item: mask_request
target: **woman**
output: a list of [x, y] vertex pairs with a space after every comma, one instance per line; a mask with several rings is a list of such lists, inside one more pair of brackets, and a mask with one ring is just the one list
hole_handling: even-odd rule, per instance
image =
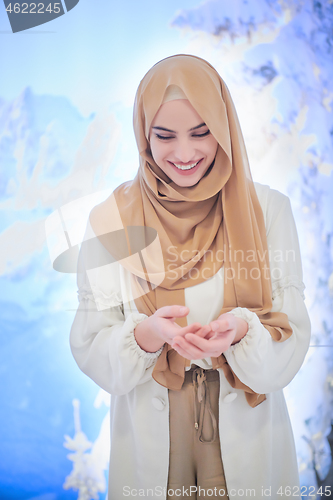
[[178, 55], [160, 61], [143, 78], [137, 92], [134, 110], [134, 128], [140, 156], [140, 165], [136, 179], [122, 185], [104, 202], [92, 210], [80, 256], [78, 282], [81, 301], [71, 331], [71, 348], [79, 367], [100, 386], [111, 394], [111, 449], [109, 487], [109, 499], [138, 496], [158, 498], [245, 497], [280, 499], [291, 496], [300, 498], [296, 458], [291, 428], [282, 390], [300, 369], [309, 344], [310, 326], [303, 298], [302, 273], [297, 236], [288, 198], [274, 190], [252, 182], [238, 119], [227, 86], [208, 62], [194, 56]]

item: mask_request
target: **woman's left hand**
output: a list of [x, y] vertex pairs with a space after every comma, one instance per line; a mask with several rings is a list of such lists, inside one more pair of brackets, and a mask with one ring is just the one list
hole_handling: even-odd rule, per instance
[[195, 333], [188, 333], [183, 337], [175, 336], [171, 345], [180, 355], [190, 360], [201, 359], [208, 357], [218, 357], [232, 345], [240, 341], [246, 334], [248, 330], [248, 324], [245, 320], [236, 317], [230, 313], [226, 313], [202, 328]]

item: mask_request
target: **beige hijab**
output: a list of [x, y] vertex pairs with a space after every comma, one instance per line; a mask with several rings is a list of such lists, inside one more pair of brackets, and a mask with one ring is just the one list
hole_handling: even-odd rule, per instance
[[[140, 167], [134, 180], [118, 187], [113, 194], [124, 228], [139, 226], [156, 230], [158, 237], [154, 244], [147, 243], [143, 259], [123, 259], [122, 263], [131, 273], [136, 306], [140, 312], [150, 315], [163, 305], [185, 305], [185, 288], [193, 286], [211, 277], [224, 265], [224, 302], [221, 306], [220, 314], [227, 312], [238, 306], [247, 308], [256, 313], [275, 341], [280, 342], [285, 340], [293, 333], [285, 313], [271, 313], [272, 297], [266, 234], [263, 215], [251, 177], [243, 138], [236, 112], [229, 92], [223, 80], [211, 65], [198, 57], [186, 55], [177, 55], [162, 60], [150, 69], [141, 82], [137, 91], [134, 109], [134, 129], [140, 156]], [[152, 121], [163, 101], [166, 90], [172, 85], [179, 87], [215, 137], [219, 144], [214, 163], [196, 185], [189, 187], [179, 187], [159, 168], [152, 157], [148, 138]], [[166, 343], [153, 371], [153, 378], [162, 385], [178, 391], [183, 385], [185, 368], [189, 363]], [[111, 197], [93, 209], [89, 219], [97, 236], [104, 235], [102, 242], [118, 260], [117, 245], [110, 233]], [[258, 395], [239, 380], [228, 365], [225, 356], [212, 359], [213, 368], [222, 368], [231, 387], [244, 389], [248, 404], [254, 407], [265, 399], [265, 395]], [[186, 326], [186, 317], [177, 322], [182, 326]], [[134, 253], [127, 237], [129, 255]], [[158, 249], [164, 258], [158, 259]]]

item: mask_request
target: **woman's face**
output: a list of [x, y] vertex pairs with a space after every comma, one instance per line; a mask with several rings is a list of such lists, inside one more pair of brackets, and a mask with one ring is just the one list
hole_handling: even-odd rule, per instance
[[150, 131], [150, 143], [152, 155], [156, 163], [175, 184], [182, 187], [187, 187], [195, 185], [204, 175], [214, 160], [217, 150], [218, 143], [211, 133], [206, 125], [188, 100], [184, 99], [177, 99], [162, 104], [154, 118]]

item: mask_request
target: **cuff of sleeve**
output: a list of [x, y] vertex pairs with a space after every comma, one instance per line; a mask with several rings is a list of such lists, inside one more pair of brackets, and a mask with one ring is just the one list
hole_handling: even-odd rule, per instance
[[244, 320], [248, 323], [248, 331], [244, 337], [237, 343], [230, 346], [227, 352], [234, 353], [238, 348], [243, 347], [255, 338], [256, 334], [260, 332], [262, 328], [262, 325], [257, 315], [253, 312], [246, 308], [238, 307], [230, 311], [234, 316], [240, 318]]
[[164, 346], [161, 347], [158, 351], [154, 352], [146, 352], [140, 347], [136, 341], [134, 333], [135, 327], [140, 323], [145, 320], [148, 316], [144, 314], [135, 312], [129, 315], [124, 324], [124, 326], [129, 332], [129, 345], [135, 352], [139, 357], [143, 358], [147, 361], [155, 361], [161, 353]]

